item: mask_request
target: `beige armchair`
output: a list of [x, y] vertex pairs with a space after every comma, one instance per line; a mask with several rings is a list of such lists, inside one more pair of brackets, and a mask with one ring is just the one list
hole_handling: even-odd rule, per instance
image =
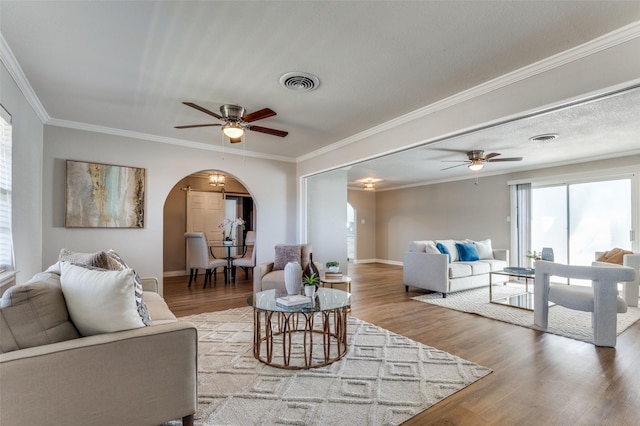
[[309, 244], [292, 245], [288, 244], [279, 244], [275, 246], [275, 261], [256, 265], [253, 272], [254, 294], [265, 290], [274, 289], [280, 289], [285, 290], [284, 273], [284, 266], [291, 261], [298, 261], [304, 270], [309, 261], [309, 257], [312, 251], [312, 246]]

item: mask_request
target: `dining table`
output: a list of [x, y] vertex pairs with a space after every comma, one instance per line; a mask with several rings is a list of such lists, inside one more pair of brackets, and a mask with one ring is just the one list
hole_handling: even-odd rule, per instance
[[231, 254], [232, 248], [244, 248], [244, 245], [232, 244], [225, 244], [217, 242], [212, 243], [208, 243], [209, 250], [212, 257], [219, 258], [215, 253], [215, 249], [224, 248], [226, 254], [225, 258], [227, 262], [227, 266], [225, 268], [225, 283], [230, 283], [232, 280], [232, 263], [235, 257]]

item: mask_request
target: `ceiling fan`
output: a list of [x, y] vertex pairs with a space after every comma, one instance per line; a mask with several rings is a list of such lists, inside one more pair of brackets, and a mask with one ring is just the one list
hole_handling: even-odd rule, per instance
[[494, 158], [502, 154], [496, 153], [490, 153], [485, 155], [483, 150], [474, 150], [466, 153], [468, 160], [445, 160], [442, 162], [460, 162], [463, 164], [459, 164], [442, 169], [441, 171], [465, 165], [467, 165], [470, 170], [474, 171], [478, 171], [484, 168], [485, 163], [492, 162], [497, 162], [520, 161], [524, 158], [520, 157], [502, 158]]
[[225, 104], [220, 107], [220, 114], [217, 114], [192, 102], [182, 102], [184, 104], [214, 117], [224, 122], [222, 123], [201, 124], [191, 125], [175, 126], [175, 128], [180, 129], [199, 127], [217, 126], [221, 126], [224, 134], [229, 137], [231, 143], [241, 142], [243, 136], [246, 130], [254, 131], [281, 137], [287, 136], [288, 132], [250, 124], [249, 123], [277, 115], [275, 112], [267, 107], [252, 113], [245, 114], [245, 108], [235, 105]]

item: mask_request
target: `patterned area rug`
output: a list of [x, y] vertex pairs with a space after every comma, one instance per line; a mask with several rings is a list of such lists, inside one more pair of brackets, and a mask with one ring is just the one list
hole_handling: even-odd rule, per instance
[[299, 425], [397, 425], [490, 373], [490, 369], [420, 343], [352, 317], [348, 318], [348, 351], [344, 358], [328, 366], [306, 370], [288, 370], [271, 367], [258, 362], [253, 355], [253, 309], [247, 307], [180, 318], [194, 323], [199, 331], [199, 360], [198, 383], [199, 405], [195, 418], [196, 425], [267, 425], [276, 424]]
[[[413, 297], [412, 299], [460, 311], [474, 314], [533, 329], [541, 329], [534, 324], [533, 312], [489, 302], [489, 291], [488, 286], [470, 290], [452, 293], [445, 298], [439, 293], [434, 293]], [[547, 332], [566, 337], [591, 343], [593, 342], [593, 332], [590, 313], [572, 310], [557, 305], [549, 308], [549, 322]], [[617, 315], [617, 331], [618, 335], [640, 319], [640, 310], [636, 307], [629, 307], [627, 313]], [[511, 295], [522, 293], [524, 285], [512, 284], [505, 285], [494, 285], [492, 289], [494, 300]]]

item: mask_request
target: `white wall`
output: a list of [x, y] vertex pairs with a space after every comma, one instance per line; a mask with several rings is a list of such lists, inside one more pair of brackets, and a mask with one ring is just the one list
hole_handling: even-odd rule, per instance
[[42, 253], [42, 224], [43, 220], [42, 199], [42, 169], [43, 127], [42, 123], [2, 63], [0, 67], [0, 102], [9, 112], [12, 116], [12, 136], [13, 140], [12, 153], [13, 158], [12, 177], [12, 222], [15, 262], [18, 273], [17, 278], [18, 283], [26, 281], [37, 272], [41, 271]]
[[347, 245], [346, 225], [347, 217], [347, 170], [338, 170], [306, 178], [307, 198], [307, 242], [313, 245], [313, 261], [324, 266], [327, 261], [339, 261], [342, 273], [348, 273]]
[[543, 108], [563, 104], [568, 100], [582, 99], [587, 94], [605, 92], [612, 88], [638, 81], [640, 74], [640, 37], [621, 41], [617, 39], [607, 43], [597, 41], [586, 47], [581, 47], [558, 58], [552, 58], [514, 72], [511, 76], [503, 77], [425, 108], [426, 113], [411, 115], [416, 117], [398, 125], [390, 122], [380, 126], [379, 131], [368, 130], [349, 139], [349, 145], [342, 141], [336, 141], [336, 150], [323, 149], [317, 156], [308, 156], [298, 164], [298, 176], [306, 176], [355, 163], [368, 158], [373, 158], [405, 148], [419, 145], [470, 129]]
[[355, 210], [356, 217], [355, 218], [355, 261], [362, 262], [374, 261], [377, 259], [376, 254], [376, 197], [377, 193], [375, 191], [353, 190], [348, 190], [348, 201]]
[[[255, 200], [258, 215], [256, 227], [259, 231], [257, 257], [257, 263], [273, 259], [273, 245], [285, 241], [296, 241], [297, 218], [296, 202], [295, 164], [277, 161], [251, 158], [225, 153], [224, 157], [218, 152], [53, 126], [44, 126], [43, 189], [43, 206], [46, 213], [42, 231], [43, 239], [43, 267], [54, 263], [61, 248], [67, 248], [74, 251], [93, 251], [115, 249], [142, 276], [155, 276], [162, 280], [163, 270], [163, 209], [166, 198], [174, 185], [187, 175], [198, 171], [214, 169], [233, 174], [249, 191]], [[146, 168], [147, 181], [146, 194], [146, 223], [144, 229], [81, 229], [64, 227], [65, 195], [65, 163], [66, 159]]]

